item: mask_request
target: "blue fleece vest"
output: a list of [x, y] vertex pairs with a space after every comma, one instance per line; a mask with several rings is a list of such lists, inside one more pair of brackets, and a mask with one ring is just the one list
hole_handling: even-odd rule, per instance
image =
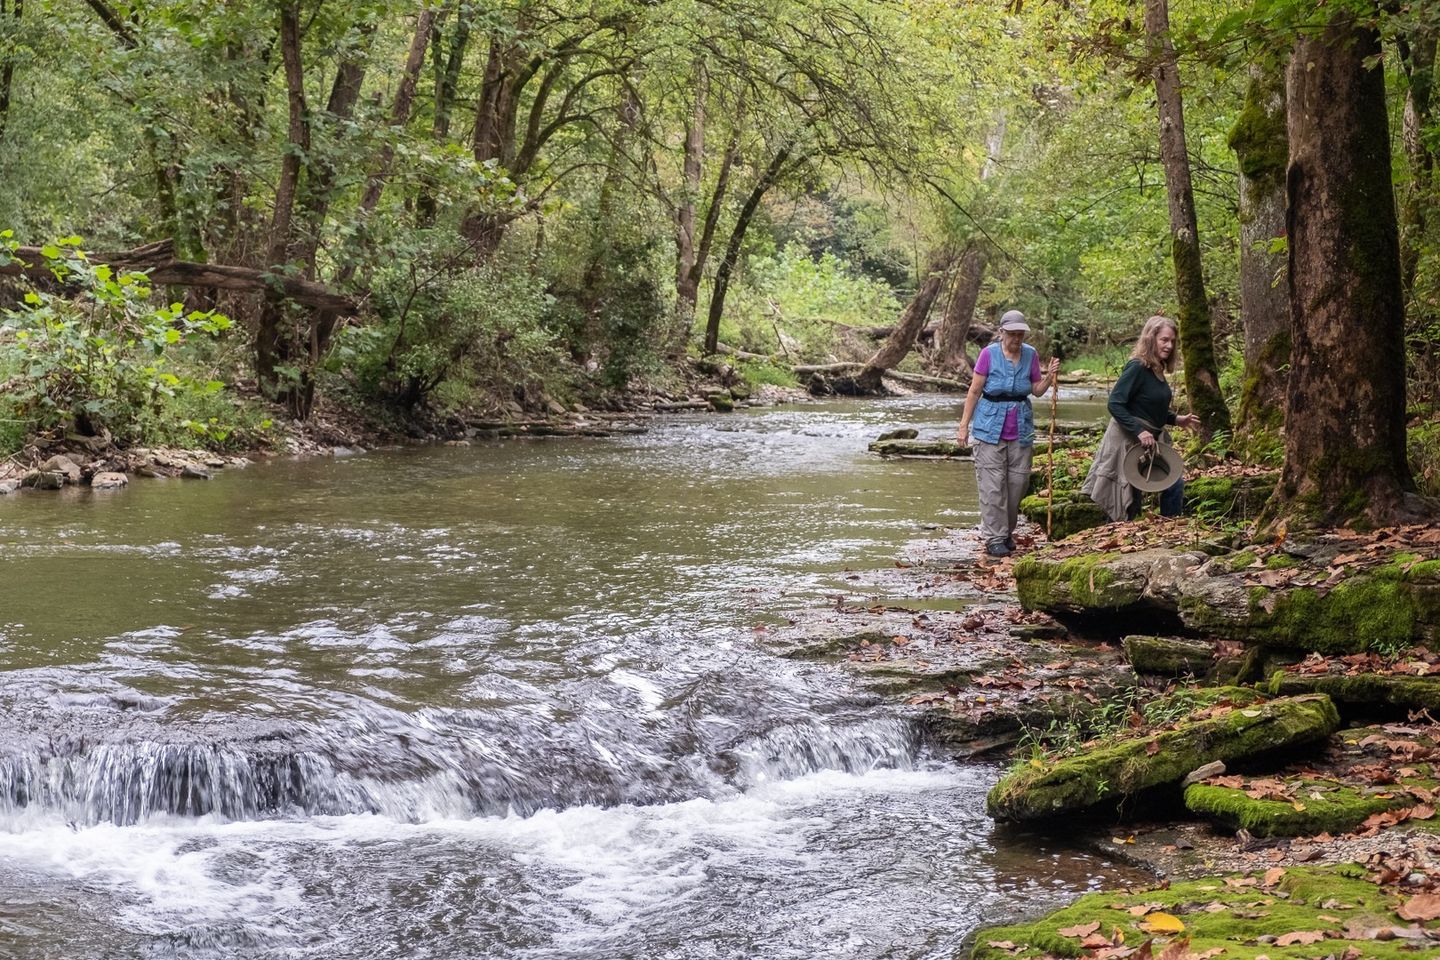
[[1017, 363], [1009, 362], [1000, 344], [996, 343], [985, 347], [990, 353], [990, 367], [984, 389], [987, 394], [1026, 394], [1026, 400], [995, 401], [980, 397], [972, 426], [974, 437], [978, 441], [994, 444], [999, 443], [1007, 412], [1013, 408], [1017, 409], [1018, 442], [1022, 445], [1032, 445], [1034, 441], [1033, 411], [1029, 399], [1033, 386], [1030, 375], [1037, 353], [1030, 344], [1022, 344], [1021, 357]]

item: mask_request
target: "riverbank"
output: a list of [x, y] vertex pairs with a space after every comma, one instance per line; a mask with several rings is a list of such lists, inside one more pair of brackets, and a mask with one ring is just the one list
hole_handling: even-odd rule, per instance
[[104, 490], [122, 489], [134, 478], [208, 479], [217, 470], [242, 468], [255, 461], [283, 457], [349, 456], [380, 448], [432, 444], [466, 445], [475, 441], [518, 438], [603, 437], [644, 432], [651, 417], [672, 413], [732, 410], [808, 401], [808, 395], [798, 388], [762, 384], [752, 389], [728, 367], [697, 373], [679, 390], [643, 389], [610, 393], [592, 399], [593, 407], [577, 401], [567, 407], [549, 399], [529, 409], [512, 400], [487, 410], [437, 416], [427, 412], [405, 417], [381, 407], [323, 402], [307, 421], [282, 421], [283, 409], [274, 405], [264, 443], [237, 451], [225, 443], [189, 447], [122, 443], [104, 432], [99, 435], [52, 431], [30, 437], [21, 449], [0, 461], [0, 495], [86, 486]]
[[954, 529], [906, 548], [893, 571], [857, 580], [857, 596], [837, 598], [831, 611], [797, 611], [769, 640], [778, 652], [837, 663], [877, 696], [904, 703], [935, 742], [957, 759], [1009, 758], [1011, 769], [990, 794], [989, 809], [1004, 830], [1040, 831], [1148, 870], [1158, 884], [1148, 892], [1097, 894], [1057, 913], [978, 934], [971, 945], [976, 958], [1179, 956], [1183, 957], [1408, 957], [1440, 937], [1426, 898], [1440, 888], [1440, 852], [1433, 807], [1440, 780], [1440, 728], [1428, 711], [1440, 705], [1440, 659], [1429, 647], [1440, 624], [1440, 531], [1425, 527], [1248, 543], [1233, 524], [1151, 520], [1076, 531], [1052, 545], [1033, 526], [1022, 528], [1017, 555], [995, 563], [984, 556], [973, 532]]

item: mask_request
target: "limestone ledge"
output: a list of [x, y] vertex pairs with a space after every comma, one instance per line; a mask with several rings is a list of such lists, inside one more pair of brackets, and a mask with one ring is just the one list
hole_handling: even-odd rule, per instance
[[1235, 704], [1233, 708], [1217, 712], [1202, 709], [1173, 726], [1148, 735], [1126, 737], [1101, 744], [1081, 754], [1050, 762], [1040, 760], [1022, 763], [1000, 780], [987, 797], [987, 811], [998, 820], [1034, 821], [1083, 812], [1160, 787], [1177, 786], [1191, 772], [1216, 761], [1228, 763], [1322, 740], [1337, 729], [1341, 720], [1332, 702], [1321, 694], [1259, 702], [1257, 692], [1241, 688], [1215, 688], [1207, 693]]

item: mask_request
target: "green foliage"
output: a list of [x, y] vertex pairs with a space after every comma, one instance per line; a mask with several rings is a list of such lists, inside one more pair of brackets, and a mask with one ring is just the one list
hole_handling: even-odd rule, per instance
[[838, 329], [892, 324], [902, 307], [889, 285], [859, 273], [828, 251], [813, 257], [806, 248], [795, 242], [772, 254], [750, 258], [741, 283], [731, 294], [721, 328], [721, 341], [748, 352], [787, 356], [793, 362], [823, 361], [835, 347]]
[[[91, 264], [81, 247], [81, 238], [70, 236], [42, 247], [40, 252], [58, 290], [30, 284], [22, 291], [19, 306], [5, 311], [0, 326], [0, 348], [5, 367], [14, 371], [6, 390], [8, 410], [32, 432], [59, 428], [95, 435], [105, 430], [122, 439], [141, 439], [146, 435], [145, 424], [161, 416], [167, 404], [217, 396], [225, 387], [220, 380], [188, 376], [172, 359], [196, 338], [218, 335], [231, 326], [228, 318], [212, 311], [185, 311], [180, 303], [154, 305], [148, 278], [142, 273], [117, 273], [108, 266]], [[9, 241], [9, 230], [0, 235]]]
[[498, 261], [478, 267], [461, 266], [425, 272], [418, 258], [377, 270], [374, 283], [377, 323], [345, 329], [327, 361], [337, 370], [351, 369], [363, 394], [407, 409], [426, 403], [445, 382], [452, 382], [445, 394], [455, 406], [484, 394], [525, 398], [563, 381], [564, 358], [554, 334], [543, 324], [552, 301], [534, 276]]
[[771, 385], [785, 387], [799, 387], [799, 381], [791, 371], [787, 368], [766, 363], [751, 361], [742, 361], [736, 365], [736, 369], [750, 386]]

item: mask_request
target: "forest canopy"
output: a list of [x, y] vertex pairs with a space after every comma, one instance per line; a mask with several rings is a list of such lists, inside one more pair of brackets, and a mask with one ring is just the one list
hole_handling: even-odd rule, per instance
[[551, 0], [365, 0], [0, 0], [0, 227], [24, 267], [7, 269], [0, 379], [30, 384], [0, 399], [0, 445], [14, 450], [37, 430], [77, 428], [157, 439], [189, 432], [259, 443], [255, 398], [303, 419], [329, 397], [436, 415], [575, 400], [668, 381], [692, 358], [727, 353], [752, 382], [796, 383], [794, 367], [872, 362], [880, 337], [903, 331], [884, 365], [966, 380], [975, 340], [1005, 308], [1026, 311], [1041, 349], [1109, 374], [1149, 314], [1180, 316], [1189, 399], [1225, 437], [1275, 432], [1282, 425], [1289, 336], [1286, 69], [1297, 49], [1339, 28], [1374, 39], [1358, 68], [1378, 83], [1372, 114], [1393, 198], [1410, 413], [1433, 402], [1438, 306], [1432, 72], [1440, 14], [1431, 5], [1317, 4], [1288, 0], [1149, 3], [900, 0]]

